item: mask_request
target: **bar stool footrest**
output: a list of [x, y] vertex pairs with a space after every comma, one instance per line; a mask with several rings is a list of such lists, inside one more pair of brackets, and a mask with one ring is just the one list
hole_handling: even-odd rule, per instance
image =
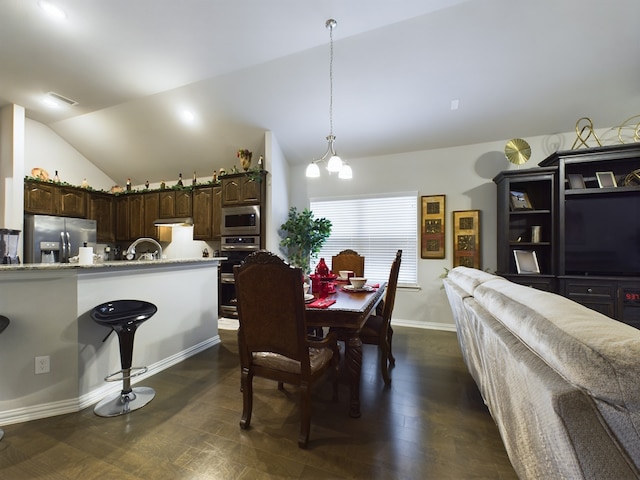
[[[135, 377], [145, 373], [148, 371], [148, 367], [131, 367], [129, 375], [124, 375], [125, 370], [122, 369], [106, 376], [104, 380], [109, 382], [114, 381], [121, 381]], [[116, 375], [123, 375], [117, 378]]]

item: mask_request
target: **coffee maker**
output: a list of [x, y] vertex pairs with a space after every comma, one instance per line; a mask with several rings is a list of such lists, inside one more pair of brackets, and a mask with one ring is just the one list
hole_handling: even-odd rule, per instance
[[20, 264], [20, 260], [18, 254], [19, 240], [20, 230], [6, 229], [0, 229], [0, 254], [2, 257], [2, 264]]

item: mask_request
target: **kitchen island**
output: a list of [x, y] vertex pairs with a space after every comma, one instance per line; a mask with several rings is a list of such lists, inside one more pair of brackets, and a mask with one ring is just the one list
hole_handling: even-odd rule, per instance
[[[191, 259], [97, 263], [93, 265], [65, 264], [33, 264], [0, 266], [0, 314], [8, 317], [11, 322], [0, 338], [0, 425], [21, 422], [80, 410], [121, 389], [121, 382], [105, 382], [104, 377], [120, 369], [119, 343], [115, 333], [105, 339], [110, 330], [94, 322], [89, 315], [95, 306], [111, 300], [134, 299], [149, 301], [158, 307], [158, 312], [137, 330], [133, 354], [133, 366], [148, 366], [148, 372], [131, 380], [135, 383], [218, 343], [218, 269], [221, 258]], [[49, 357], [50, 373], [35, 374], [36, 357]], [[160, 390], [156, 397], [163, 397]]]

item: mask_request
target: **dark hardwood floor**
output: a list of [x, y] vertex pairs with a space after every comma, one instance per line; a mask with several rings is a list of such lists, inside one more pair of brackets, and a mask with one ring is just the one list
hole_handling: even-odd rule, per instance
[[6, 435], [0, 443], [0, 478], [9, 480], [32, 479], [151, 479], [253, 479], [279, 478], [330, 479], [516, 479], [495, 425], [462, 361], [455, 333], [395, 327], [394, 352], [398, 363], [391, 371], [392, 385], [386, 390], [378, 369], [377, 348], [365, 345], [361, 398], [362, 418], [348, 418], [348, 385], [341, 383], [339, 403], [332, 402], [330, 382], [322, 382], [314, 392], [312, 426], [308, 450], [300, 450], [297, 445], [299, 422], [296, 390], [289, 386], [281, 393], [274, 382], [255, 379], [254, 406], [251, 428], [244, 432], [239, 426], [242, 402], [239, 386], [239, 368], [235, 330], [220, 330], [222, 343], [146, 380], [142, 384], [156, 389], [157, 395], [150, 404], [126, 416], [105, 418], [95, 416], [92, 407], [77, 413], [3, 427]]

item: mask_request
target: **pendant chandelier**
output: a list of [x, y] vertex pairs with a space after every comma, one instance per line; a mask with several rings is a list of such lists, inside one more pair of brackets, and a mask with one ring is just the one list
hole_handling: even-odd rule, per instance
[[352, 179], [352, 173], [351, 167], [339, 157], [335, 150], [334, 142], [336, 137], [333, 134], [333, 117], [332, 113], [333, 109], [333, 30], [337, 25], [337, 21], [333, 19], [326, 20], [325, 27], [330, 31], [330, 54], [329, 71], [330, 87], [329, 110], [329, 120], [330, 130], [329, 134], [326, 138], [328, 145], [327, 150], [321, 158], [312, 161], [307, 167], [306, 172], [306, 176], [312, 178], [316, 178], [320, 176], [320, 172], [319, 163], [325, 163], [329, 174], [338, 173], [339, 178], [344, 179]]

